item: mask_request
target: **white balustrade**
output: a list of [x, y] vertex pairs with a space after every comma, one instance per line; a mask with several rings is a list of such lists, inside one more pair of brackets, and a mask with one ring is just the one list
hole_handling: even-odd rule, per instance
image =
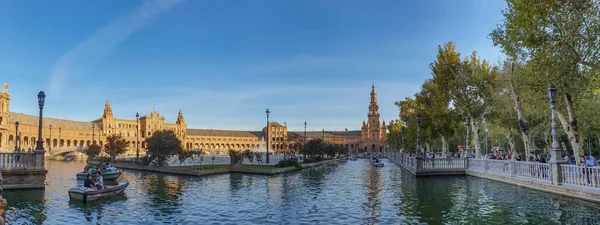
[[35, 168], [35, 163], [36, 153], [31, 152], [27, 152], [25, 153], [0, 153], [0, 168]]
[[596, 189], [600, 188], [600, 167], [586, 167], [571, 165], [561, 165], [562, 175], [562, 184], [566, 186], [580, 187], [591, 188], [596, 188]]
[[[552, 183], [553, 169], [552, 164], [548, 163], [527, 162], [503, 160], [477, 159], [473, 158], [420, 158], [399, 154], [390, 156], [392, 160], [403, 167], [411, 169], [417, 172], [424, 171], [465, 170], [480, 173], [536, 182], [557, 185]], [[580, 188], [597, 191], [600, 191], [600, 167], [586, 167], [562, 164], [559, 168], [560, 175], [559, 180], [560, 185], [576, 188]]]
[[447, 170], [466, 169], [466, 159], [464, 158], [424, 158], [422, 159], [423, 165], [422, 169], [425, 170]]
[[546, 163], [524, 162], [517, 161], [519, 162], [511, 162], [513, 166], [513, 175], [519, 177], [540, 180], [549, 184], [552, 180], [552, 172], [550, 164]]

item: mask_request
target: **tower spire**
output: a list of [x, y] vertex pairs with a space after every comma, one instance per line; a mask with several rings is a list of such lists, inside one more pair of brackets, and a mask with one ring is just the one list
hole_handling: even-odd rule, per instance
[[112, 110], [108, 99], [105, 104], [105, 110], [104, 108], [103, 118], [111, 118], [113, 117]]
[[374, 83], [373, 82], [372, 90], [370, 94], [370, 101], [369, 110], [369, 114], [374, 114], [372, 115], [379, 114], [378, 112], [377, 95], [375, 89]]

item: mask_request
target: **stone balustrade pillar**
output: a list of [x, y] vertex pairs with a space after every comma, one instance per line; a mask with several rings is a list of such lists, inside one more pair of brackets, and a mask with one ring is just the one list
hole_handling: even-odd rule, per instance
[[423, 169], [423, 160], [422, 156], [416, 156], [416, 171], [424, 170]]
[[35, 169], [45, 169], [44, 161], [45, 151], [43, 150], [34, 150], [35, 154]]
[[563, 161], [551, 161], [549, 162], [550, 166], [552, 179], [552, 184], [555, 185], [560, 185], [563, 179], [562, 174], [562, 169], [561, 164], [565, 164], [565, 162]]
[[2, 188], [1, 186], [3, 182], [3, 179], [1, 171], [0, 172], [0, 225], [2, 225], [4, 224], [4, 220], [3, 219], [5, 211], [7, 206], [7, 202], [6, 200], [2, 198], [1, 194], [2, 192]]

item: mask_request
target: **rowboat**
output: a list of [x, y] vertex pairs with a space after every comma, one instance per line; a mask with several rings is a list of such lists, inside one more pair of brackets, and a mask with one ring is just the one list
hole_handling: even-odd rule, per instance
[[120, 182], [115, 185], [105, 185], [103, 189], [96, 189], [95, 187], [91, 188], [84, 187], [81, 185], [76, 186], [72, 188], [68, 191], [70, 199], [80, 200], [84, 202], [105, 198], [118, 195], [122, 197], [122, 193], [126, 188], [129, 184], [129, 182]]
[[[121, 172], [117, 172], [117, 168], [114, 167], [110, 167], [105, 169], [102, 171], [102, 176], [105, 181], [116, 180], [121, 174]], [[80, 180], [85, 180], [87, 177], [87, 173], [83, 172], [79, 172], [81, 173], [77, 173], [77, 179]], [[96, 178], [96, 172], [94, 171], [92, 171], [91, 176], [92, 180], [95, 180]]]
[[384, 163], [379, 162], [375, 162], [370, 164], [374, 167], [383, 167], [384, 165]]

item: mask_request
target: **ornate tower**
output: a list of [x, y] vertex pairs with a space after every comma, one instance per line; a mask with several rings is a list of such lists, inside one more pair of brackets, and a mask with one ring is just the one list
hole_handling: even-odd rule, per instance
[[97, 127], [103, 129], [97, 133], [101, 134], [101, 132], [106, 136], [117, 133], [116, 132], [116, 128], [115, 119], [108, 99], [105, 104], [103, 115], [101, 119], [101, 126], [97, 124]]
[[6, 82], [5, 82], [3, 86], [3, 91], [0, 95], [0, 149], [2, 149], [6, 150], [8, 147], [8, 129], [10, 121], [10, 96], [8, 92], [8, 86]]
[[369, 135], [368, 126], [366, 122], [364, 120], [361, 127], [361, 140], [369, 140]]
[[184, 140], [185, 142], [186, 130], [187, 129], [186, 125], [182, 111], [183, 110], [180, 110], [176, 121], [176, 135], [182, 139], [182, 143], [185, 147]]
[[370, 94], [370, 102], [368, 116], [369, 138], [371, 140], [381, 140], [380, 135], [380, 125], [379, 123], [380, 115], [378, 111], [379, 108], [377, 102], [377, 93], [376, 95], [374, 84], [372, 86], [372, 90]]

